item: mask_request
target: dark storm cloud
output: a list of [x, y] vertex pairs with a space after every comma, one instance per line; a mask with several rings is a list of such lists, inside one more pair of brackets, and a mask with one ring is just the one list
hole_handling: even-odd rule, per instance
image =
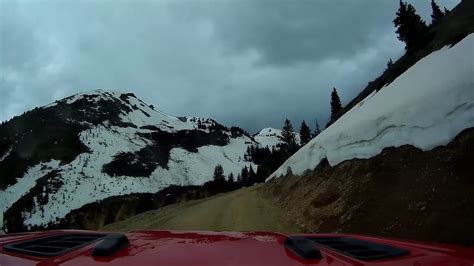
[[[118, 89], [133, 92], [146, 101], [171, 114], [212, 117], [228, 125], [238, 125], [253, 131], [266, 126], [280, 127], [283, 119], [288, 116], [297, 125], [302, 120], [327, 119], [329, 92], [333, 86], [338, 87], [344, 102], [351, 98], [384, 69], [388, 58], [402, 55], [403, 45], [396, 40], [392, 21], [399, 1], [366, 0], [318, 1], [244, 0], [222, 1], [22, 1], [0, 0], [0, 120], [7, 119], [28, 109], [80, 91], [102, 88]], [[427, 21], [430, 11], [429, 1], [411, 1]], [[444, 5], [451, 9], [458, 1], [440, 1]]]
[[204, 10], [201, 14], [205, 14], [214, 20], [216, 34], [228, 50], [238, 53], [242, 51], [254, 49], [260, 53], [264, 62], [271, 64], [279, 64], [284, 65], [300, 61], [316, 61], [326, 58], [350, 56], [362, 49], [368, 47], [382, 35], [387, 32], [387, 27], [391, 27], [391, 20], [398, 2], [379, 1], [375, 0], [365, 1], [344, 0], [340, 1], [322, 0], [318, 1], [304, 0], [297, 3], [293, 1], [267, 0], [245, 1], [241, 1], [212, 3], [212, 7], [204, 8], [201, 4], [194, 9]]

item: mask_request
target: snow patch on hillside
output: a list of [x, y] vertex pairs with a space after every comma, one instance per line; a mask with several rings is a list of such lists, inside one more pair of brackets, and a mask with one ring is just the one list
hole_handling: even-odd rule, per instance
[[463, 130], [474, 126], [474, 34], [471, 34], [453, 47], [446, 47], [429, 55], [418, 62], [390, 84], [378, 92], [370, 95], [362, 102], [353, 108], [287, 160], [282, 166], [270, 176], [267, 180], [285, 175], [290, 167], [293, 174], [302, 175], [305, 171], [314, 169], [323, 158], [327, 158], [330, 165], [335, 165], [343, 161], [358, 158], [363, 159], [372, 157], [378, 154], [386, 147], [398, 147], [402, 145], [412, 145], [423, 150], [429, 150], [437, 146], [449, 143], [458, 134]]
[[[119, 116], [122, 122], [134, 124], [135, 126], [139, 128], [143, 126], [155, 126], [163, 131], [170, 132], [175, 132], [181, 130], [191, 130], [196, 128], [197, 126], [193, 123], [181, 120], [177, 117], [170, 115], [158, 110], [155, 110], [153, 106], [147, 104], [136, 97], [132, 94], [123, 92], [116, 90], [97, 89], [92, 91], [79, 93], [71, 96], [59, 101], [56, 101], [41, 108], [47, 108], [55, 106], [59, 103], [72, 104], [79, 100], [86, 99], [87, 101], [95, 104], [101, 101], [118, 101], [123, 106], [131, 110], [127, 112], [122, 112]], [[72, 121], [74, 122], [87, 125], [87, 122], [81, 121]]]
[[22, 195], [26, 194], [35, 184], [35, 180], [43, 176], [53, 169], [58, 170], [58, 174], [64, 184], [54, 193], [48, 194], [48, 202], [42, 206], [33, 206], [32, 212], [23, 212], [24, 225], [28, 227], [42, 225], [46, 225], [50, 222], [55, 222], [64, 217], [72, 210], [77, 209], [89, 203], [99, 201], [109, 197], [137, 193], [155, 193], [170, 185], [200, 185], [210, 180], [213, 174], [214, 166], [221, 164], [225, 170], [225, 174], [233, 173], [236, 177], [244, 165], [257, 167], [249, 162], [244, 162], [242, 157], [252, 139], [246, 137], [232, 138], [227, 146], [207, 146], [199, 147], [197, 153], [192, 153], [180, 148], [171, 149], [168, 170], [158, 166], [149, 177], [110, 176], [102, 171], [102, 167], [113, 160], [114, 155], [123, 152], [135, 152], [152, 143], [148, 140], [139, 136], [136, 132], [147, 133], [152, 131], [144, 129], [99, 126], [92, 129], [87, 129], [80, 133], [80, 140], [90, 149], [90, 153], [83, 153], [70, 163], [62, 165], [57, 161], [47, 164], [40, 164], [30, 169], [26, 175], [16, 184], [0, 194], [2, 201], [0, 207], [1, 214]]
[[270, 148], [275, 147], [281, 142], [278, 137], [281, 136], [281, 130], [272, 128], [264, 128], [254, 136], [255, 141], [259, 143], [261, 147], [268, 147]]
[[248, 146], [249, 138], [247, 137], [239, 137], [241, 138], [232, 139], [228, 145], [224, 146], [207, 146], [199, 147], [197, 153], [193, 153], [180, 148], [175, 148], [171, 150], [170, 155], [169, 172], [193, 178], [185, 183], [186, 184], [200, 185], [208, 181], [213, 176], [214, 168], [218, 164], [222, 165], [226, 176], [231, 173], [236, 177], [244, 166], [250, 167], [251, 165], [255, 171], [257, 166], [252, 163], [244, 161], [243, 156], [245, 153]]
[[[258, 142], [261, 147], [269, 147], [270, 149], [277, 146], [277, 145], [281, 143], [280, 136], [281, 138], [282, 130], [273, 128], [265, 128], [261, 130], [257, 133], [253, 137], [257, 143]], [[299, 133], [295, 133], [295, 135], [297, 143], [301, 142], [300, 141], [300, 138]]]
[[53, 160], [49, 162], [41, 163], [28, 169], [27, 173], [13, 185], [10, 186], [6, 189], [0, 193], [0, 228], [2, 224], [4, 212], [9, 208], [15, 203], [17, 199], [29, 192], [29, 190], [35, 186], [36, 180], [42, 177], [55, 169], [57, 169], [61, 161]]
[[128, 97], [126, 101], [122, 101], [123, 104], [131, 108], [133, 110], [127, 113], [121, 114], [120, 117], [123, 122], [128, 122], [134, 124], [139, 127], [150, 125], [157, 126], [162, 130], [168, 132], [175, 132], [181, 130], [189, 130], [194, 129], [194, 124], [183, 121], [176, 117], [154, 109], [149, 106], [142, 101], [135, 97]]
[[88, 203], [104, 199], [111, 196], [122, 195], [137, 192], [146, 192], [154, 188], [159, 189], [163, 188], [160, 181], [153, 178], [147, 178], [143, 180], [133, 177], [112, 177], [102, 172], [103, 165], [112, 161], [114, 155], [120, 152], [132, 152], [137, 151], [149, 144], [147, 140], [139, 137], [135, 134], [137, 130], [130, 128], [110, 127], [98, 126], [97, 128], [89, 129], [82, 132], [79, 137], [82, 142], [90, 149], [90, 153], [83, 153], [70, 163], [55, 167], [54, 169], [59, 171], [59, 175], [64, 183], [56, 193], [49, 195], [48, 203], [40, 208], [37, 205], [32, 212], [23, 213], [24, 220], [24, 224], [28, 226], [37, 225], [45, 225], [58, 219], [66, 216], [71, 210], [79, 208]]
[[0, 157], [0, 162], [2, 161], [9, 156], [11, 152], [13, 147], [10, 147], [6, 152], [5, 154]]
[[84, 98], [86, 96], [92, 100], [93, 102], [97, 102], [101, 100], [108, 100], [118, 98], [125, 93], [117, 90], [110, 90], [98, 89], [93, 91], [88, 92], [84, 92], [78, 93], [69, 97], [65, 98], [67, 104], [71, 104], [75, 102], [80, 99]]

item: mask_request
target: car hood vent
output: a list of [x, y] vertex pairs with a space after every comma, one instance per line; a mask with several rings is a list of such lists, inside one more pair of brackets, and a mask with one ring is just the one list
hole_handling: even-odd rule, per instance
[[346, 237], [308, 237], [309, 240], [311, 240], [320, 245], [338, 252], [350, 257], [360, 260], [371, 260], [391, 258], [403, 256], [410, 253], [406, 250], [395, 247], [377, 243]]
[[107, 236], [106, 234], [76, 234], [64, 234], [46, 237], [31, 239], [6, 245], [3, 247], [6, 251], [30, 255], [40, 257], [46, 257], [57, 256], [85, 246], [95, 241], [100, 240]]

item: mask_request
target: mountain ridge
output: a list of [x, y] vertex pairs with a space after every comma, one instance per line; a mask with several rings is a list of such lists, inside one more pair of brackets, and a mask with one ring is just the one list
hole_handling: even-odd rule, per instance
[[[29, 111], [0, 125], [0, 173], [2, 177], [0, 184], [0, 217], [3, 222], [7, 219], [15, 219], [18, 223], [22, 222], [24, 229], [59, 222], [71, 211], [92, 202], [99, 201], [110, 197], [138, 193], [155, 193], [171, 185], [200, 185], [211, 180], [215, 165], [222, 165], [226, 175], [233, 173], [236, 177], [244, 166], [256, 169], [257, 165], [244, 159], [248, 146], [261, 144], [238, 127], [226, 127], [210, 118], [190, 117], [176, 117], [158, 110], [144, 102], [131, 93], [100, 89], [87, 92], [79, 93]], [[278, 136], [274, 135], [273, 143], [278, 143]], [[10, 217], [2, 216], [7, 212]]]

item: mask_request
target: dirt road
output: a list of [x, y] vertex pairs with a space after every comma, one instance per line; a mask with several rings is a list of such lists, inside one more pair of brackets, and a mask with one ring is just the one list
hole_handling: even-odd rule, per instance
[[186, 230], [245, 231], [265, 231], [296, 232], [300, 231], [294, 224], [290, 222], [281, 209], [277, 208], [267, 199], [262, 197], [258, 191], [261, 186], [252, 186], [254, 187], [240, 189], [232, 192], [217, 195], [209, 198], [170, 205], [158, 210], [149, 211], [132, 217], [126, 220], [105, 226], [103, 229], [108, 230], [118, 230], [125, 231], [139, 229], [163, 229]]

